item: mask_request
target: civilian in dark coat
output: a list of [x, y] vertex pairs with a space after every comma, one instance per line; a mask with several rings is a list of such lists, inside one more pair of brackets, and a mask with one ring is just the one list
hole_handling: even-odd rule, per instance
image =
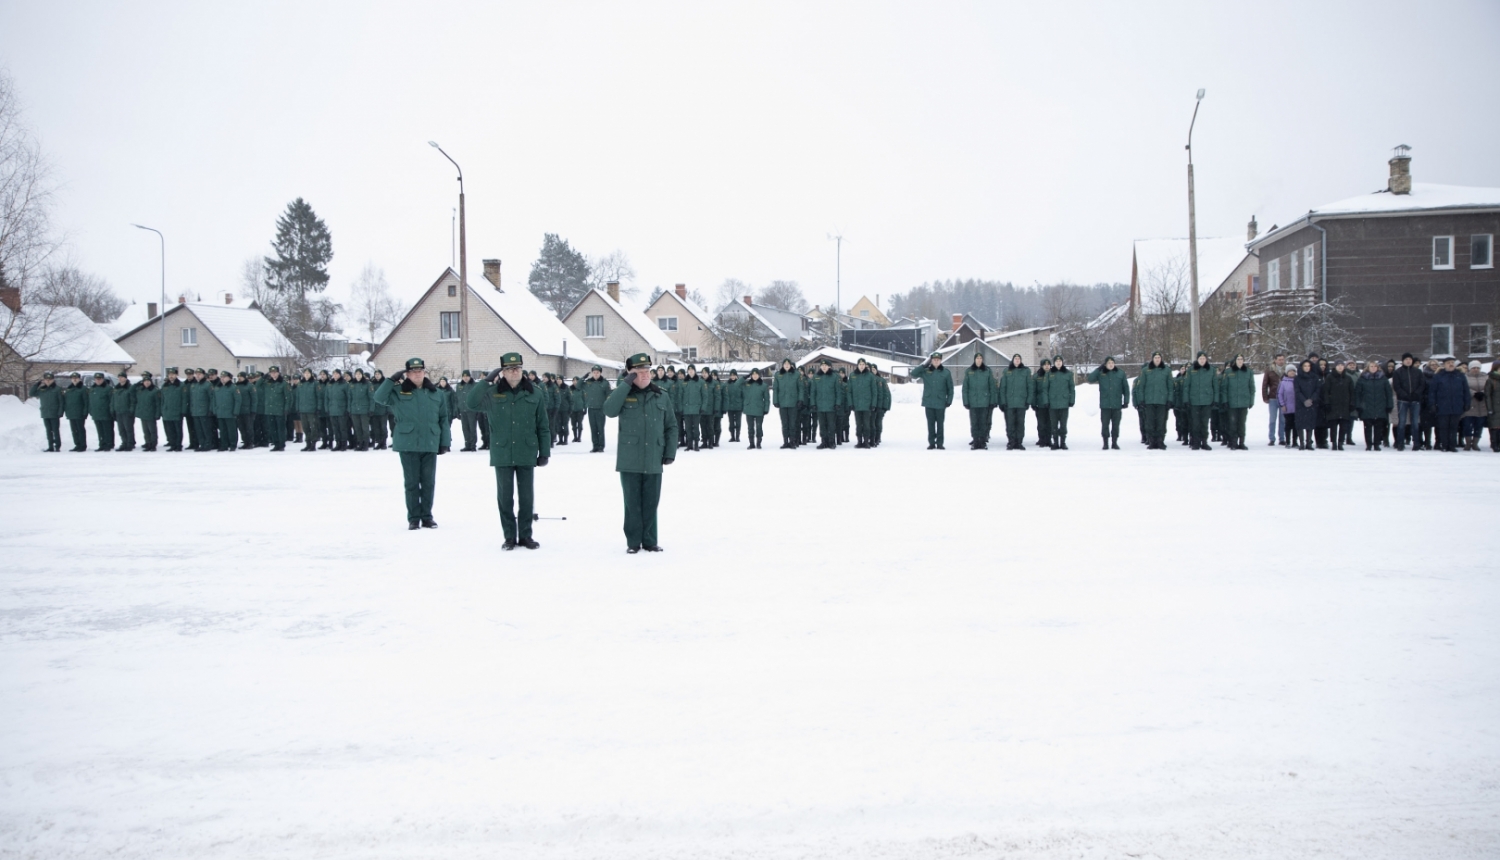
[[1343, 450], [1352, 428], [1354, 405], [1354, 376], [1348, 373], [1346, 364], [1340, 360], [1323, 380], [1322, 393], [1322, 414], [1326, 427], [1332, 431], [1331, 442], [1333, 450]]
[[1360, 375], [1355, 384], [1355, 407], [1363, 424], [1367, 451], [1376, 450], [1387, 444], [1387, 435], [1390, 411], [1394, 408], [1395, 400], [1391, 383], [1377, 361], [1372, 359], [1368, 362], [1366, 371]]
[[1435, 417], [1436, 443], [1440, 450], [1454, 452], [1458, 451], [1458, 425], [1460, 419], [1470, 406], [1470, 390], [1465, 373], [1456, 368], [1454, 358], [1450, 357], [1444, 360], [1443, 369], [1434, 374], [1428, 386], [1427, 395], [1428, 403]]
[[[1313, 363], [1310, 359], [1303, 361], [1294, 381], [1296, 401], [1296, 414], [1300, 417], [1305, 413], [1309, 418], [1318, 412], [1322, 399], [1322, 379], [1317, 374]], [[1299, 450], [1310, 450], [1314, 448], [1316, 422], [1312, 420], [1296, 420], [1297, 446]]]

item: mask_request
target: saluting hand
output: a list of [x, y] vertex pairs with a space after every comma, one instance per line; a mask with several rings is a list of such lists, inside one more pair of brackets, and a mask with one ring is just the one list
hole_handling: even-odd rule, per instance
[[389, 378], [393, 383], [398, 384], [404, 380], [405, 374], [405, 370], [399, 370], [391, 375]]
[[485, 381], [491, 384], [495, 383], [502, 373], [501, 369], [495, 369], [485, 376]]

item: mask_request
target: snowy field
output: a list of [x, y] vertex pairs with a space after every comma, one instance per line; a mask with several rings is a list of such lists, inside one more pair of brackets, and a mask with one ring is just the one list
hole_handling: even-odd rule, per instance
[[880, 450], [782, 451], [772, 418], [763, 452], [737, 445], [681, 456], [665, 476], [660, 555], [625, 556], [614, 458], [568, 445], [538, 477], [538, 524], [539, 551], [503, 553], [486, 455], [454, 453], [438, 460], [437, 531], [406, 531], [397, 458], [391, 453], [47, 454], [34, 410], [0, 400], [0, 858], [716, 858], [1459, 858], [1500, 857], [1500, 455], [1267, 449], [1261, 412], [1252, 413], [1249, 452], [1144, 451], [1127, 411], [1121, 452], [1100, 452], [1094, 408], [1075, 409], [1069, 452], [1003, 451], [969, 452], [963, 411], [949, 412], [947, 452], [925, 452], [915, 387], [902, 389]]

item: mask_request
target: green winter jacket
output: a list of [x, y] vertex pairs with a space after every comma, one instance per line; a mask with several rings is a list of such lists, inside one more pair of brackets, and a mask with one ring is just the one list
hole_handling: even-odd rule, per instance
[[160, 389], [161, 418], [168, 421], [174, 421], [182, 419], [186, 414], [186, 400], [187, 390], [181, 379], [174, 381], [169, 380], [163, 383]]
[[1025, 409], [1031, 404], [1033, 395], [1032, 376], [1031, 370], [1024, 365], [1018, 366], [1009, 366], [1003, 371], [997, 389], [997, 404], [1004, 409]]
[[549, 457], [552, 439], [547, 413], [540, 395], [524, 376], [513, 390], [502, 377], [494, 383], [480, 381], [466, 385], [463, 403], [470, 410], [486, 414], [491, 431], [490, 466], [534, 468], [539, 457]]
[[773, 393], [774, 397], [774, 405], [778, 408], [793, 408], [799, 405], [801, 398], [800, 373], [794, 369], [790, 371], [784, 370], [778, 370], [774, 375]]
[[[323, 388], [323, 408], [328, 416], [335, 417], [347, 415], [349, 411], [349, 384], [343, 380], [336, 382], [330, 380]], [[430, 379], [423, 382], [430, 382]]]
[[231, 384], [214, 384], [209, 386], [212, 405], [212, 416], [218, 419], [234, 419], [238, 414], [239, 401], [237, 385]]
[[1229, 409], [1247, 409], [1253, 406], [1258, 396], [1253, 372], [1248, 365], [1237, 370], [1232, 364], [1223, 377], [1224, 399]]
[[1052, 409], [1063, 409], [1073, 407], [1076, 401], [1076, 388], [1073, 371], [1059, 363], [1055, 363], [1047, 378], [1047, 408]]
[[570, 409], [573, 414], [577, 414], [585, 412], [587, 408], [583, 391], [580, 386], [580, 383], [576, 382], [568, 388]]
[[868, 411], [877, 408], [879, 392], [879, 374], [867, 368], [863, 371], [856, 369], [849, 379], [849, 392], [852, 408], [856, 411]]
[[601, 375], [599, 379], [587, 378], [583, 384], [583, 398], [587, 409], [602, 409], [611, 389], [609, 382]]
[[234, 384], [236, 391], [236, 415], [256, 414], [256, 387], [247, 381], [239, 381]]
[[690, 416], [705, 414], [705, 397], [707, 393], [703, 381], [698, 377], [690, 377], [677, 385], [674, 391], [680, 404], [679, 412], [683, 415]]
[[744, 407], [743, 386], [745, 381], [735, 378], [724, 383], [723, 390], [723, 402], [724, 410], [728, 412], [742, 412]]
[[933, 368], [930, 361], [917, 366], [909, 372], [910, 379], [921, 379], [924, 387], [921, 405], [925, 408], [946, 409], [952, 404], [954, 392], [954, 384], [951, 372], [944, 367]]
[[750, 417], [764, 417], [770, 409], [771, 386], [763, 379], [759, 380], [747, 379], [740, 386], [743, 414]]
[[[1213, 405], [1216, 391], [1216, 372], [1211, 364], [1200, 366], [1195, 360], [1183, 380], [1182, 389], [1183, 395], [1180, 401], [1188, 406], [1205, 407]], [[1207, 354], [1199, 352], [1200, 357]]]
[[966, 408], [975, 409], [995, 407], [999, 403], [998, 383], [994, 374], [988, 366], [978, 367], [971, 365], [966, 369], [962, 386], [962, 405]]
[[398, 386], [392, 378], [387, 378], [374, 393], [374, 399], [386, 406], [395, 417], [397, 422], [392, 447], [397, 452], [420, 453], [437, 453], [439, 449], [451, 446], [450, 400], [447, 393], [439, 390], [431, 379], [424, 379], [421, 388], [403, 378]]
[[1391, 381], [1380, 372], [1371, 377], [1366, 371], [1358, 376], [1355, 383], [1355, 407], [1359, 417], [1363, 420], [1372, 421], [1387, 419], [1390, 412], [1397, 407]]
[[[371, 394], [369, 415], [373, 418], [383, 418], [389, 414], [388, 408], [374, 400], [373, 393], [386, 378], [382, 375], [378, 380], [372, 375], [369, 380]], [[457, 414], [450, 411], [450, 418]]]
[[88, 387], [88, 416], [95, 421], [107, 421], [113, 419], [112, 406], [112, 387], [107, 384], [93, 384]]
[[188, 410], [191, 417], [208, 417], [212, 415], [213, 398], [212, 393], [214, 385], [205, 379], [202, 383], [195, 381], [190, 385], [185, 384], [188, 403]]
[[260, 393], [261, 414], [276, 416], [283, 416], [287, 414], [289, 403], [289, 387], [284, 376], [279, 380], [275, 380], [265, 377]]
[[154, 385], [147, 387], [138, 382], [134, 387], [134, 413], [137, 418], [143, 421], [155, 421], [161, 418], [162, 390]]
[[825, 372], [820, 369], [813, 377], [811, 404], [814, 411], [819, 412], [833, 412], [837, 408], [839, 399], [838, 395], [839, 379], [838, 374], [830, 370]]
[[299, 414], [314, 414], [320, 412], [322, 397], [322, 386], [314, 379], [300, 382], [295, 393], [296, 409]]
[[63, 392], [64, 403], [63, 408], [65, 417], [70, 420], [81, 420], [89, 417], [89, 399], [88, 388], [80, 382], [79, 384], [70, 384]]
[[348, 412], [353, 415], [368, 415], [370, 411], [372, 389], [368, 381], [356, 380], [347, 384], [348, 404]]
[[1126, 408], [1129, 404], [1131, 395], [1129, 382], [1121, 368], [1117, 365], [1113, 370], [1108, 370], [1102, 364], [1088, 375], [1088, 382], [1098, 385], [1099, 402], [1101, 410]]
[[117, 385], [111, 390], [110, 407], [112, 414], [116, 417], [134, 415], [135, 397], [135, 391], [134, 386], [128, 384], [124, 385]]
[[1151, 367], [1149, 362], [1143, 366], [1137, 378], [1135, 393], [1136, 405], [1169, 406], [1173, 403], [1174, 378], [1171, 369], [1165, 363], [1158, 367]]
[[62, 417], [64, 406], [64, 400], [63, 389], [57, 386], [55, 380], [50, 384], [44, 385], [45, 380], [38, 380], [30, 389], [29, 396], [39, 400], [40, 417], [44, 419], [58, 419]]
[[662, 472], [663, 462], [675, 459], [677, 444], [677, 424], [670, 396], [652, 384], [641, 390], [631, 383], [622, 382], [609, 394], [604, 407], [606, 417], [619, 418], [617, 433], [617, 472], [658, 474]]
[[1049, 408], [1050, 399], [1047, 384], [1047, 377], [1051, 369], [1044, 370], [1039, 368], [1037, 372], [1032, 379], [1032, 396], [1031, 405], [1037, 410]]

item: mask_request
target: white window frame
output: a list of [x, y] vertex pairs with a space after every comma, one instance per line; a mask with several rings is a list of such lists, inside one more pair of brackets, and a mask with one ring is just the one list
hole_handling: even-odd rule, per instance
[[697, 346], [687, 346], [682, 348], [683, 352], [683, 358], [686, 360], [697, 360], [698, 356]]
[[1267, 287], [1268, 291], [1279, 291], [1281, 287], [1280, 284], [1280, 258], [1269, 260], [1267, 266]]
[[[1432, 257], [1432, 270], [1451, 270], [1455, 268], [1454, 263], [1455, 252], [1453, 235], [1433, 236]], [[1446, 264], [1439, 264], [1438, 247], [1440, 242], [1446, 242], [1447, 260]]]
[[[1476, 234], [1471, 237], [1470, 269], [1490, 269], [1494, 268], [1494, 238], [1493, 234]], [[1475, 240], [1483, 239], [1487, 246], [1488, 252], [1488, 263], [1475, 265], [1472, 261], [1473, 259], [1473, 247]]]
[[674, 316], [662, 316], [657, 319], [659, 329], [664, 332], [676, 332], [679, 330], [678, 323], [678, 317]]
[[[461, 340], [461, 319], [459, 311], [440, 311], [438, 342], [449, 342]], [[449, 325], [450, 319], [455, 325]]]
[[242, 368], [245, 372], [254, 374], [257, 370], [257, 365], [253, 364], [247, 364]]
[[586, 333], [585, 337], [591, 339], [601, 339], [605, 337], [604, 332], [604, 316], [601, 314], [597, 315], [586, 315], [585, 322]]
[[1300, 266], [1299, 268], [1299, 252], [1296, 250], [1292, 250], [1289, 256], [1288, 270], [1289, 280], [1289, 288], [1296, 291], [1301, 285], [1299, 282]]
[[[1430, 344], [1432, 348], [1431, 353], [1432, 356], [1445, 355], [1456, 355], [1453, 349], [1453, 330], [1454, 326], [1451, 324], [1436, 324], [1431, 327], [1434, 337]], [[1438, 350], [1435, 337], [1439, 329], [1445, 329], [1447, 333], [1448, 350]]]
[[[1491, 326], [1487, 323], [1471, 323], [1469, 327], [1468, 344], [1468, 358], [1484, 358], [1491, 357], [1493, 340]], [[1484, 348], [1482, 352], [1474, 352], [1475, 330], [1479, 328], [1484, 328]]]
[[870, 317], [870, 313], [868, 309], [863, 309], [859, 311], [859, 317], [868, 319]]
[[1303, 286], [1310, 289], [1315, 286], [1316, 276], [1316, 270], [1315, 259], [1316, 261], [1315, 245], [1310, 244], [1303, 249]]
[[196, 327], [183, 327], [181, 330], [181, 347], [195, 347], [198, 345]]

